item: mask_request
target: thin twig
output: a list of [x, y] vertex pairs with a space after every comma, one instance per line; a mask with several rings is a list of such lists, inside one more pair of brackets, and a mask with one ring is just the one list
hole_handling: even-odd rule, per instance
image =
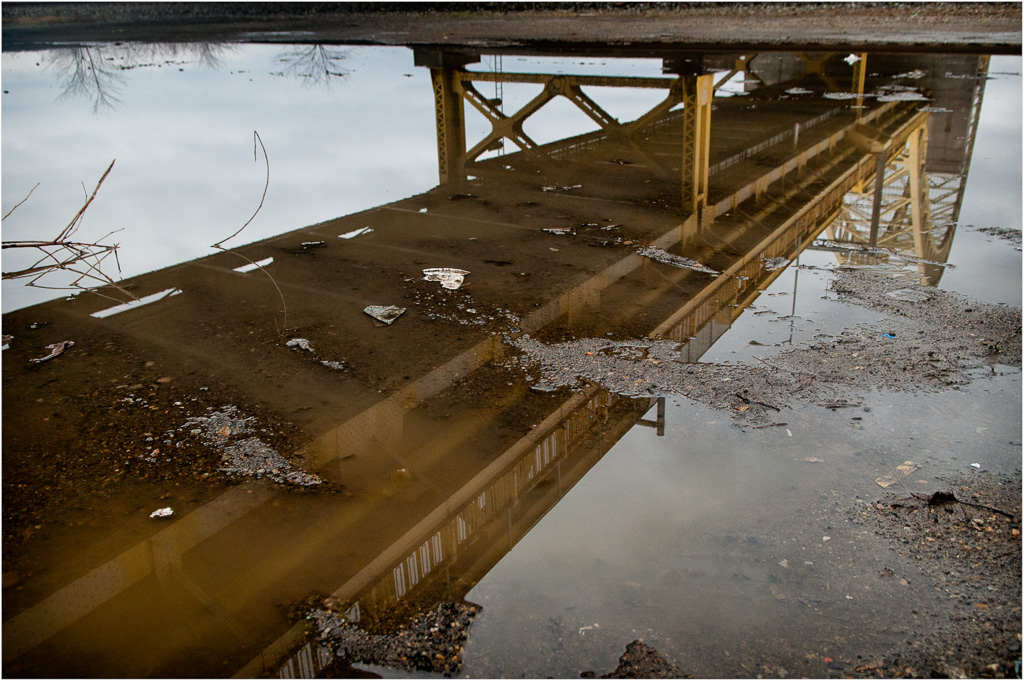
[[96, 196], [99, 189], [113, 168], [116, 159], [114, 159], [104, 173], [94, 189], [92, 195], [88, 197], [84, 204], [75, 215], [69, 223], [54, 241], [62, 241], [77, 229], [77, 223], [79, 223], [84, 213]]
[[263, 206], [269, 186], [270, 170], [269, 158], [261, 139], [258, 134], [258, 131], [254, 131], [254, 160], [258, 160], [256, 145], [256, 141], [263, 150], [266, 166], [266, 176], [265, 185], [260, 203], [256, 210], [246, 223], [234, 233], [226, 238], [212, 245], [212, 247], [227, 250], [222, 248], [222, 244], [238, 235], [251, 223]]
[[35, 186], [29, 191], [25, 198], [24, 198], [14, 206], [12, 207], [10, 211], [1, 218], [0, 217], [0, 221], [4, 220], [8, 217], [21, 205], [26, 202], [31, 195], [38, 186], [41, 184], [37, 182]]
[[256, 143], [262, 150], [266, 166], [266, 176], [264, 189], [260, 202], [252, 216], [233, 234], [212, 245], [215, 249], [232, 253], [257, 268], [267, 276], [276, 290], [282, 303], [284, 319], [283, 326], [287, 329], [287, 304], [282, 291], [273, 276], [259, 264], [237, 252], [229, 250], [222, 245], [241, 233], [253, 220], [262, 208], [269, 187], [270, 171], [269, 157], [265, 147], [257, 131], [254, 131], [254, 160], [258, 160]]
[[[103, 286], [111, 286], [130, 298], [137, 299], [134, 295], [119, 285], [101, 269], [103, 261], [113, 253], [119, 274], [121, 270], [117, 251], [120, 244], [107, 244], [101, 243], [120, 230], [113, 230], [97, 242], [89, 243], [69, 240], [79, 228], [86, 211], [96, 197], [100, 188], [113, 169], [116, 159], [106, 169], [90, 195], [83, 184], [85, 201], [70, 221], [53, 240], [18, 240], [2, 242], [2, 249], [30, 248], [41, 252], [42, 256], [29, 266], [17, 271], [1, 273], [3, 280], [32, 277], [27, 286], [51, 290], [64, 290], [68, 289], [87, 290], [106, 298], [111, 297], [97, 292], [94, 287], [82, 286], [83, 280], [92, 280]], [[70, 284], [65, 286], [45, 286], [39, 282], [42, 278], [54, 271], [65, 271], [79, 276]], [[7, 217], [31, 196], [32, 191], [3, 218]]]
[[[1017, 520], [1016, 516], [1006, 511], [982, 504], [961, 500], [952, 491], [943, 493], [951, 497], [953, 501], [960, 504], [970, 506], [1000, 514], [1015, 521]], [[927, 496], [918, 493], [910, 492], [913, 497], [931, 503], [937, 493]]]
[[[283, 324], [285, 329], [287, 329], [287, 305], [282, 291], [273, 276], [257, 263], [236, 251], [230, 251], [219, 246], [214, 246], [219, 249], [241, 258], [251, 265], [255, 266], [268, 277], [277, 291], [282, 303], [283, 309], [284, 320]], [[280, 331], [278, 335], [282, 335]]]
[[748, 399], [748, 398], [739, 393], [735, 393], [735, 396], [742, 400], [745, 404], [755, 404], [781, 412], [781, 409], [773, 405], [768, 404], [760, 401]]

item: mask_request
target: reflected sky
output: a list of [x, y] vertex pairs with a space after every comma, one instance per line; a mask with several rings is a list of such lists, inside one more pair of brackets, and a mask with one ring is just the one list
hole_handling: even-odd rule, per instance
[[[990, 61], [990, 79], [986, 82], [977, 135], [959, 225], [975, 225], [979, 228], [998, 227], [1022, 230], [1022, 189], [1021, 102], [1021, 57], [995, 56]], [[983, 300], [1021, 306], [1021, 253], [1012, 248], [985, 246], [998, 240], [970, 229], [961, 229], [954, 240], [949, 260], [960, 267], [946, 272], [940, 287], [961, 292]], [[993, 276], [979, 278], [978, 272], [986, 271]]]
[[[119, 228], [125, 276], [210, 253], [210, 245], [237, 230], [260, 200], [265, 178], [262, 152], [252, 149], [255, 129], [270, 158], [270, 186], [264, 210], [234, 245], [426, 191], [437, 183], [433, 96], [427, 71], [412, 67], [412, 52], [402, 48], [291, 48], [249, 46], [196, 52], [132, 54], [75, 51], [4, 55], [4, 211], [9, 210], [38, 181], [40, 190], [3, 226], [6, 240], [56, 233], [112, 158], [118, 158], [115, 170], [85, 222], [94, 237]], [[748, 608], [751, 597], [776, 605], [761, 569], [753, 584], [736, 588], [725, 582], [733, 560], [764, 563], [763, 550], [725, 553], [721, 538], [765, 536], [749, 527], [778, 517], [820, 539], [823, 528], [806, 522], [801, 507], [817, 501], [821, 470], [834, 474], [878, 443], [878, 430], [835, 443], [836, 427], [858, 428], [839, 413], [815, 422], [796, 412], [787, 428], [743, 434], [719, 413], [679, 400], [670, 411], [668, 438], [636, 428], [479, 586], [471, 598], [488, 600], [478, 632], [487, 650], [508, 651], [508, 640], [530, 640], [491, 624], [518, 608], [518, 623], [536, 632], [537, 616], [590, 640], [600, 623], [619, 622], [619, 628], [668, 622], [665, 634], [683, 642], [705, 625], [785, 612], [772, 607]], [[835, 301], [823, 301], [827, 275], [793, 268], [774, 282], [756, 304], [772, 310], [776, 320], [749, 314], [707, 356], [715, 361], [734, 360], [754, 352], [748, 341], [786, 344], [813, 337], [822, 321], [843, 325], [859, 321]], [[946, 288], [983, 287], [986, 299], [1005, 297], [1021, 271], [1010, 246], [987, 246], [978, 233], [969, 231], [953, 259], [963, 279], [944, 278]], [[1000, 220], [1019, 214], [1019, 200], [1007, 210], [1005, 188], [991, 176], [1002, 168], [983, 164], [970, 176], [977, 209], [1001, 206]], [[662, 93], [622, 91], [595, 96], [613, 115], [629, 120], [662, 98]], [[528, 674], [577, 674], [581, 668], [611, 669], [622, 644], [638, 635], [635, 630], [614, 632], [615, 640], [594, 656], [565, 668], [541, 667]], [[925, 398], [910, 409], [909, 421], [964, 416], [964, 396]], [[558, 137], [594, 128], [575, 108], [563, 108], [530, 124], [529, 133], [544, 142], [571, 110], [576, 117]], [[982, 116], [997, 129], [1020, 86], [1019, 75], [991, 81], [1000, 94]], [[600, 63], [532, 64], [524, 59], [473, 66], [485, 69], [586, 72]], [[977, 155], [999, 155], [998, 145], [1020, 149], [1020, 121], [977, 147]], [[1012, 436], [1001, 412], [977, 408], [977, 435], [1001, 424], [1000, 439]], [[530, 99], [529, 89], [508, 87], [493, 92], [511, 111]], [[227, 579], [237, 560], [231, 551], [212, 560], [210, 572]], [[662, 75], [656, 60], [623, 62], [631, 75]], [[838, 259], [832, 252], [810, 252], [800, 264], [827, 267]], [[850, 485], [870, 484], [884, 462], [875, 457]], [[886, 428], [895, 409], [875, 395], [871, 407]], [[275, 574], [297, 567], [303, 553], [295, 552], [272, 567]], [[477, 676], [522, 675], [523, 668], [480, 668]], [[793, 464], [810, 453], [827, 458], [830, 468]], [[951, 433], [940, 427], [930, 434], [937, 452]], [[320, 558], [319, 536], [296, 541]], [[433, 465], [433, 450], [426, 445], [415, 462]], [[254, 597], [255, 587], [231, 593], [232, 602]], [[378, 413], [390, 415], [400, 399], [388, 397]], [[5, 310], [25, 304], [17, 295], [4, 295]], [[722, 633], [743, 641], [744, 630], [727, 625]], [[1003, 453], [992, 442], [982, 443], [994, 458]], [[1011, 389], [1019, 413], [1019, 374]], [[104, 68], [82, 68], [99, 55]], [[993, 265], [995, 253], [1013, 279]], [[970, 260], [978, 249], [986, 250], [985, 261]], [[477, 404], [466, 429], [476, 428]], [[961, 221], [978, 221], [966, 207]], [[921, 446], [900, 438], [900, 448]], [[331, 441], [347, 441], [332, 430]]]
[[[270, 185], [262, 210], [241, 236], [230, 243], [235, 246], [423, 192], [438, 183], [433, 100], [427, 69], [416, 68], [408, 48], [253, 45], [132, 45], [3, 54], [3, 210], [5, 214], [39, 182], [31, 198], [3, 223], [5, 240], [54, 236], [78, 209], [112, 159], [118, 162], [87, 214], [78, 237], [88, 242], [116, 230], [122, 275], [126, 277], [209, 254], [211, 244], [237, 230], [259, 205], [267, 171], [260, 153], [254, 156], [253, 131], [258, 131], [270, 158]], [[986, 92], [960, 225], [1020, 227], [1020, 57], [994, 57]], [[471, 70], [604, 74], [612, 63], [616, 75], [663, 77], [661, 59], [629, 60], [484, 56]], [[1017, 253], [979, 256], [961, 232], [954, 243], [952, 262], [984, 258], [987, 268], [1013, 284], [997, 292], [950, 270], [943, 284], [979, 296], [1019, 305], [1020, 291], [1013, 273]], [[560, 98], [529, 119], [525, 131], [540, 143], [597, 128], [579, 109]], [[613, 116], [629, 121], [665, 97], [659, 90], [592, 88], [594, 98]], [[516, 110], [537, 93], [537, 86], [480, 84], [484, 96], [499, 98], [506, 113]], [[63, 295], [4, 282], [4, 312]], [[467, 134], [471, 144], [488, 132], [484, 118], [467, 106]], [[19, 255], [5, 252], [5, 272], [20, 264]]]
[[[261, 213], [230, 246], [236, 246], [426, 191], [438, 183], [433, 100], [428, 71], [414, 67], [412, 51], [406, 48], [245, 45], [105, 46], [98, 49], [3, 53], [3, 209], [5, 213], [39, 183], [31, 198], [4, 222], [4, 239], [33, 239], [56, 234], [84, 202], [83, 183], [91, 191], [109, 162], [117, 158], [114, 170], [87, 214], [79, 238], [91, 242], [116, 229], [122, 275], [126, 277], [209, 254], [211, 244], [237, 230], [258, 206], [267, 174], [261, 153], [254, 160], [253, 131], [258, 131], [270, 158], [270, 185]], [[610, 60], [486, 58], [472, 69], [605, 73]], [[577, 108], [566, 103], [530, 120], [529, 132], [544, 141], [595, 127]], [[636, 117], [665, 95], [656, 91], [602, 91], [600, 102], [623, 121]], [[6, 281], [3, 290], [4, 312], [62, 295]], [[661, 76], [659, 59], [615, 60], [620, 75]], [[537, 87], [506, 85], [501, 93], [507, 109], [517, 108], [535, 95]], [[486, 132], [483, 117], [471, 111], [466, 129], [471, 139]], [[17, 265], [16, 255], [5, 254], [5, 272]]]
[[[94, 240], [117, 228], [123, 275], [128, 276], [208, 254], [211, 244], [240, 228], [259, 204], [267, 172], [261, 155], [254, 160], [253, 131], [258, 131], [270, 158], [270, 187], [261, 213], [232, 245], [245, 243], [422, 192], [436, 184], [433, 107], [428, 77], [413, 72], [411, 51], [403, 48], [348, 48], [336, 65], [349, 72], [329, 87], [310, 87], [310, 78], [287, 73], [289, 52], [277, 46], [249, 45], [221, 52], [217, 68], [200, 60], [173, 61], [121, 71], [116, 105], [95, 110], [92, 98], [62, 96], [62, 81], [42, 53], [3, 53], [3, 206], [6, 213], [38, 182], [40, 188], [4, 224], [4, 239], [23, 239], [58, 233], [83, 202], [83, 183], [91, 190], [111, 159], [118, 159], [96, 202], [89, 209], [79, 237]], [[54, 297], [51, 291], [24, 291], [4, 283], [4, 311]]]

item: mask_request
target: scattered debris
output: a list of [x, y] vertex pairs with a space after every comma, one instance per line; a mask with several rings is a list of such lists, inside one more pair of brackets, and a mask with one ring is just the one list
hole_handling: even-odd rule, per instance
[[255, 437], [245, 437], [253, 431], [255, 419], [251, 417], [238, 417], [236, 407], [227, 405], [205, 417], [189, 417], [183, 427], [200, 431], [204, 443], [221, 451], [223, 465], [219, 470], [231, 476], [267, 477], [277, 483], [305, 487], [322, 484], [323, 480], [317, 476], [300, 470], [294, 470], [292, 464], [268, 445]]
[[721, 274], [716, 270], [712, 269], [694, 260], [680, 256], [670, 254], [661, 249], [650, 247], [643, 247], [637, 250], [638, 254], [663, 263], [676, 267], [714, 275]]
[[373, 229], [367, 226], [344, 234], [339, 235], [339, 238], [345, 239], [349, 239], [365, 234], [369, 233], [373, 231]]
[[976, 230], [982, 233], [1008, 241], [1015, 246], [1018, 251], [1022, 250], [1022, 234], [1021, 230], [998, 227], [985, 227]]
[[390, 325], [400, 316], [406, 311], [406, 308], [402, 308], [392, 305], [386, 306], [372, 305], [367, 307], [362, 311], [384, 325]]
[[851, 66], [862, 59], [859, 56], [852, 53], [842, 60]]
[[653, 648], [646, 645], [640, 640], [634, 640], [628, 644], [615, 670], [600, 677], [608, 679], [631, 678], [692, 678], [691, 676], [683, 674], [677, 666], [667, 660]]
[[878, 97], [877, 101], [882, 102], [909, 101], [929, 101], [929, 98], [922, 94], [917, 92], [905, 91], [887, 93]]
[[553, 185], [547, 186], [543, 186], [541, 189], [546, 192], [556, 191], [567, 192], [582, 187], [582, 185], [578, 184], [577, 185], [567, 186]]
[[286, 347], [296, 348], [302, 350], [312, 352], [312, 348], [308, 340], [303, 338], [294, 338], [286, 342]]
[[345, 362], [341, 361], [321, 360], [319, 363], [331, 369], [336, 370], [344, 370], [346, 367]]
[[40, 358], [33, 358], [28, 361], [37, 364], [54, 358], [60, 355], [68, 348], [73, 346], [74, 342], [70, 340], [66, 340], [58, 343], [47, 345], [46, 349], [52, 351], [47, 355]]
[[13, 339], [13, 335], [5, 334], [2, 337], [2, 347], [0, 349], [5, 350], [9, 348], [9, 344]]
[[463, 646], [468, 636], [470, 627], [481, 606], [460, 602], [440, 603], [433, 611], [419, 616], [407, 627], [393, 634], [372, 634], [348, 621], [346, 617], [329, 609], [315, 609], [308, 612], [306, 618], [314, 627], [319, 643], [330, 649], [336, 657], [351, 663], [373, 664], [399, 669], [424, 671], [451, 676], [461, 672]]
[[424, 280], [440, 282], [443, 288], [451, 290], [456, 290], [462, 285], [465, 276], [471, 273], [465, 270], [450, 268], [431, 268], [422, 270], [425, 276]]
[[557, 235], [570, 235], [575, 236], [576, 233], [572, 230], [568, 228], [543, 228], [541, 231]]
[[791, 261], [784, 257], [777, 257], [773, 258], [763, 258], [764, 267], [766, 271], [774, 271], [786, 267]]
[[150, 514], [149, 518], [155, 519], [169, 517], [173, 514], [173, 509], [170, 507], [165, 507], [156, 510]]
[[315, 242], [302, 242], [301, 247], [304, 249], [310, 249], [321, 248], [326, 247], [326, 242], [322, 241], [317, 241]]
[[781, 411], [778, 407], [764, 402], [749, 399], [743, 395], [739, 393], [735, 393], [735, 396], [748, 405], [752, 404], [756, 404], [761, 406], [775, 410], [777, 412]]
[[803, 88], [799, 87], [795, 87], [784, 91], [788, 94], [792, 95], [796, 95], [813, 94], [813, 91]]
[[899, 481], [905, 478], [914, 472], [920, 469], [919, 465], [909, 460], [897, 466], [894, 470], [892, 474], [876, 478], [875, 483], [884, 488], [887, 488], [895, 484]]
[[882, 255], [889, 256], [890, 259], [901, 260], [909, 263], [933, 265], [950, 269], [955, 269], [954, 265], [947, 262], [939, 262], [917, 257], [898, 250], [881, 247], [873, 247], [825, 239], [816, 239], [813, 243], [813, 247], [829, 250], [846, 251], [863, 254]]

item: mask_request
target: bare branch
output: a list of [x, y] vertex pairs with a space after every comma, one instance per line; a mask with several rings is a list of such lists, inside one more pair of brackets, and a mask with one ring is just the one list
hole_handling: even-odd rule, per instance
[[[137, 298], [101, 269], [104, 261], [113, 253], [119, 274], [121, 270], [117, 251], [119, 244], [102, 243], [120, 229], [110, 232], [97, 242], [83, 242], [70, 240], [80, 225], [86, 210], [95, 198], [100, 188], [112, 170], [116, 158], [105, 171], [91, 194], [86, 193], [85, 202], [70, 221], [53, 240], [15, 240], [2, 242], [2, 249], [33, 249], [42, 255], [29, 266], [22, 269], [2, 273], [2, 280], [30, 279], [26, 286], [37, 288], [60, 290], [68, 289], [89, 290], [103, 297], [110, 297], [94, 290], [94, 287], [85, 286], [82, 282], [94, 282], [100, 286], [110, 286], [132, 299]], [[46, 286], [40, 283], [42, 278], [55, 271], [64, 271], [78, 276], [70, 284], [61, 286]], [[28, 199], [32, 191], [15, 208]]]
[[37, 182], [29, 192], [22, 200], [12, 207], [10, 211], [1, 218], [0, 217], [0, 221], [4, 220], [8, 217], [21, 205], [26, 202], [31, 195], [38, 186], [41, 184]]
[[256, 210], [246, 223], [234, 233], [226, 238], [212, 245], [212, 247], [224, 250], [222, 246], [226, 241], [230, 240], [239, 234], [251, 223], [263, 206], [269, 186], [270, 170], [269, 158], [261, 139], [258, 134], [258, 131], [254, 131], [254, 161], [258, 160], [256, 141], [262, 149], [266, 165], [266, 179], [262, 197], [259, 205]]
[[84, 213], [94, 199], [99, 189], [113, 168], [116, 159], [114, 159], [108, 167], [94, 189], [92, 195], [88, 197], [84, 204], [78, 211], [70, 222], [55, 240], [59, 242], [65, 239], [77, 229], [77, 225], [80, 221]]

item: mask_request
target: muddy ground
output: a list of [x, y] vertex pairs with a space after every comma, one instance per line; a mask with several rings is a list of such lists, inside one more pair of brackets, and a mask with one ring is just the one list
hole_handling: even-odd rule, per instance
[[702, 47], [793, 47], [843, 49], [894, 47], [904, 50], [983, 51], [991, 53], [1019, 53], [1021, 42], [1021, 3], [671, 3], [660, 3], [81, 3], [77, 4], [5, 3], [3, 7], [4, 47], [56, 40], [222, 40], [257, 39], [262, 41], [391, 44], [498, 45], [540, 46], [555, 42], [600, 48], [603, 44], [674, 45], [690, 49]]

